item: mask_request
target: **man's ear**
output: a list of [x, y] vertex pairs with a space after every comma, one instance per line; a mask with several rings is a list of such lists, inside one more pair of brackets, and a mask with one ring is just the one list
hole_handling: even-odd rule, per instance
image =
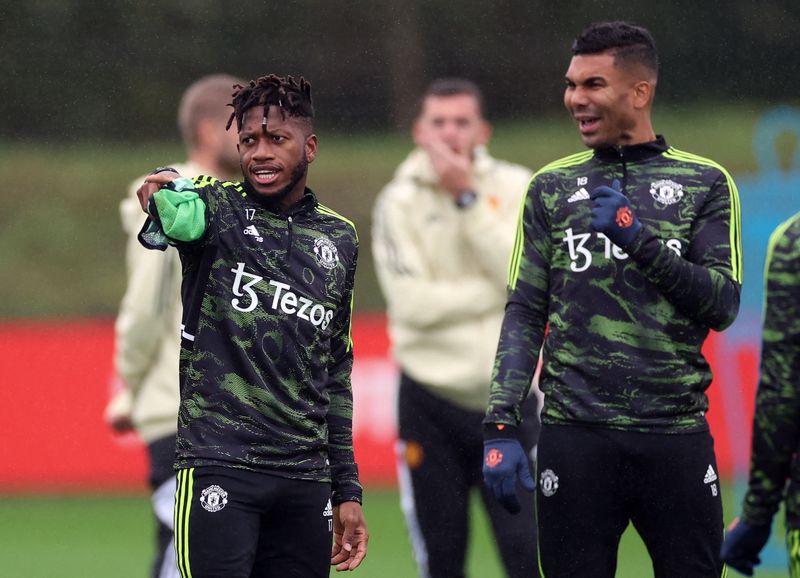
[[651, 81], [641, 80], [634, 85], [634, 108], [639, 109], [646, 108], [652, 103], [655, 85]]
[[313, 162], [316, 156], [318, 142], [316, 134], [311, 134], [306, 138], [305, 143], [305, 148], [306, 158], [309, 163]]

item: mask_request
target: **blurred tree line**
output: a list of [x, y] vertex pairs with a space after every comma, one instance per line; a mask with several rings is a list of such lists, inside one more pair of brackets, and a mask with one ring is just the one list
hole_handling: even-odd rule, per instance
[[627, 19], [652, 29], [663, 59], [659, 98], [670, 102], [736, 100], [779, 102], [800, 95], [800, 75], [794, 74], [800, 46], [800, 2], [789, 0], [672, 1], [534, 0], [430, 0], [384, 1], [286, 0], [279, 2], [227, 2], [220, 0], [0, 0], [0, 27], [2, 90], [0, 101], [1, 137], [52, 142], [174, 138], [175, 103], [183, 87], [202, 74], [224, 70], [248, 79], [269, 72], [302, 75], [313, 81], [319, 124], [341, 133], [406, 126], [420, 91], [432, 77], [459, 75], [474, 79], [485, 89], [491, 119], [509, 119], [548, 113], [561, 107], [561, 93], [572, 37], [592, 20]]

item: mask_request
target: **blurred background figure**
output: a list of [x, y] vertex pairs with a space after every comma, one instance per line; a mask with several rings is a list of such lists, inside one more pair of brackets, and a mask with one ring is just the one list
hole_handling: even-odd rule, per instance
[[[136, 238], [146, 218], [136, 197], [136, 190], [143, 181], [143, 176], [133, 181], [120, 207], [123, 228], [128, 236], [126, 252], [127, 286], [115, 325], [115, 370], [123, 385], [106, 408], [106, 421], [115, 431], [123, 432], [135, 429], [147, 447], [149, 460], [149, 483], [153, 491], [151, 500], [157, 523], [156, 541], [157, 545], [152, 574], [154, 578], [178, 577], [172, 544], [172, 535], [175, 483], [174, 463], [179, 399], [179, 377], [178, 370], [182, 306], [180, 297], [181, 267], [177, 250], [171, 246], [165, 252], [145, 250]], [[238, 135], [235, 130], [225, 131], [234, 85], [245, 81], [224, 74], [214, 74], [199, 79], [184, 92], [178, 109], [178, 124], [187, 153], [186, 162], [170, 165], [186, 176], [208, 175], [229, 180], [239, 174]]]
[[[412, 136], [417, 147], [398, 168], [392, 181], [379, 194], [373, 216], [373, 252], [379, 281], [388, 306], [388, 319], [393, 355], [401, 370], [398, 400], [398, 473], [402, 506], [421, 577], [462, 577], [468, 540], [470, 489], [481, 489], [504, 565], [509, 576], [533, 576], [536, 570], [536, 537], [532, 495], [523, 496], [520, 515], [513, 516], [488, 496], [481, 483], [482, 423], [506, 296], [507, 263], [512, 249], [519, 206], [532, 171], [491, 157], [485, 148], [491, 133], [479, 88], [464, 79], [440, 79], [433, 82], [422, 97]], [[533, 453], [538, 429], [535, 396], [522, 407], [525, 415], [522, 437], [526, 451]]]
[[761, 562], [760, 555], [770, 536], [773, 517], [785, 499], [786, 542], [789, 558], [789, 575], [793, 578], [800, 578], [800, 465], [796, 459], [800, 447], [800, 390], [797, 373], [800, 362], [800, 253], [800, 212], [775, 229], [767, 249], [765, 306], [762, 337], [761, 369], [753, 427], [751, 463], [748, 488], [743, 502], [741, 519], [727, 533], [722, 549], [722, 560], [743, 574], [753, 575], [754, 567]]

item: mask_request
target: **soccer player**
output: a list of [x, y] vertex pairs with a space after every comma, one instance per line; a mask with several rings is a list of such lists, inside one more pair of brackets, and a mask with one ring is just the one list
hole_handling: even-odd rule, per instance
[[789, 556], [789, 573], [792, 578], [800, 578], [800, 465], [797, 461], [797, 454], [800, 450], [800, 387], [797, 382], [800, 363], [800, 212], [775, 230], [769, 242], [766, 269], [766, 292], [762, 339], [761, 367], [753, 429], [751, 465], [748, 490], [744, 499], [741, 519], [726, 535], [721, 557], [730, 566], [747, 575], [752, 575], [754, 566], [760, 563], [759, 554], [770, 536], [772, 520], [781, 502], [785, 499], [786, 540]]
[[144, 245], [159, 248], [166, 241], [178, 247], [184, 269], [181, 357], [181, 402], [178, 419], [175, 536], [178, 567], [183, 577], [327, 577], [329, 562], [339, 570], [354, 570], [366, 556], [368, 535], [361, 507], [362, 492], [352, 448], [352, 348], [350, 325], [358, 240], [353, 224], [320, 203], [306, 185], [307, 167], [317, 154], [310, 85], [306, 81], [269, 75], [236, 87], [229, 127], [235, 119], [243, 182], [224, 182], [205, 176], [190, 180], [168, 169], [157, 169], [138, 190], [141, 204], [153, 219], [139, 234]]
[[[149, 462], [149, 482], [153, 492], [151, 500], [156, 520], [156, 552], [152, 572], [153, 578], [168, 578], [177, 574], [172, 536], [175, 484], [174, 460], [179, 398], [178, 369], [181, 312], [180, 291], [181, 266], [177, 251], [173, 246], [162, 252], [145, 250], [140, 244], [137, 235], [141, 226], [142, 214], [136, 192], [144, 177], [134, 181], [120, 207], [124, 228], [128, 236], [126, 258], [128, 283], [115, 325], [115, 369], [124, 387], [111, 400], [106, 411], [106, 421], [119, 433], [135, 429], [147, 446]], [[182, 175], [193, 176], [202, 174], [229, 179], [239, 172], [236, 132], [225, 130], [233, 84], [244, 82], [229, 75], [215, 74], [198, 79], [182, 95], [178, 111], [178, 124], [187, 153], [187, 162], [173, 165]]]
[[700, 349], [710, 329], [721, 330], [732, 324], [738, 311], [741, 282], [740, 216], [737, 190], [729, 174], [714, 161], [675, 149], [652, 129], [651, 110], [658, 74], [656, 43], [648, 30], [623, 22], [593, 23], [575, 39], [566, 76], [565, 104], [588, 150], [553, 162], [536, 172], [525, 199], [509, 271], [509, 296], [497, 353], [489, 405], [485, 419], [485, 481], [502, 503], [514, 499], [519, 472], [528, 469], [527, 458], [517, 439], [521, 402], [528, 389], [542, 344], [544, 360], [539, 383], [545, 395], [538, 453], [537, 505], [540, 564], [543, 576], [609, 578], [615, 574], [619, 540], [629, 522], [638, 530], [651, 556], [656, 578], [717, 578], [724, 572], [719, 550], [723, 536], [722, 505], [713, 443], [705, 416], [711, 371]]
[[[421, 577], [463, 577], [468, 540], [470, 490], [481, 487], [503, 562], [509, 577], [529, 577], [536, 571], [535, 523], [532, 493], [522, 497], [519, 517], [507, 513], [482, 487], [480, 473], [482, 453], [481, 421], [487, 403], [492, 364], [503, 316], [506, 270], [514, 239], [514, 227], [520, 203], [531, 175], [529, 169], [491, 158], [486, 149], [491, 129], [483, 115], [483, 98], [476, 84], [463, 79], [438, 79], [425, 91], [412, 132], [417, 147], [397, 169], [394, 179], [380, 192], [374, 211], [373, 251], [378, 275], [387, 304], [393, 353], [401, 368], [398, 404], [398, 465], [401, 501]], [[538, 424], [535, 395], [522, 406], [526, 418], [520, 438], [527, 453], [535, 446]]]

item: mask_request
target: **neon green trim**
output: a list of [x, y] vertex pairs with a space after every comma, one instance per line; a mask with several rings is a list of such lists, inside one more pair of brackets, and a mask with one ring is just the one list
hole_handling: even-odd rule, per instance
[[352, 227], [356, 237], [356, 240], [358, 240], [358, 235], [355, 224], [353, 222], [342, 215], [334, 211], [328, 207], [321, 204], [317, 204], [317, 209], [320, 213], [335, 217], [343, 221], [348, 224]]
[[352, 329], [353, 316], [354, 302], [354, 296], [351, 291], [350, 308], [350, 312], [348, 332], [348, 342], [346, 352], [350, 352], [353, 348]]
[[787, 531], [786, 541], [787, 545], [789, 570], [790, 578], [800, 578], [800, 529], [794, 529]]
[[531, 184], [540, 174], [580, 164], [588, 160], [593, 156], [594, 152], [590, 150], [567, 156], [552, 162], [546, 165], [533, 174], [529, 182], [521, 202], [519, 211], [515, 242], [509, 262], [508, 273], [508, 284], [509, 288], [514, 289], [519, 276], [519, 272], [524, 246], [524, 235], [523, 228], [524, 210]]
[[189, 468], [186, 475], [187, 479], [186, 485], [187, 487], [187, 497], [184, 503], [185, 509], [186, 510], [183, 522], [183, 530], [184, 540], [183, 549], [184, 553], [183, 560], [185, 571], [185, 578], [192, 578], [189, 554], [189, 521], [193, 496], [193, 489], [194, 479], [193, 481], [194, 468]]
[[741, 284], [743, 277], [743, 272], [741, 238], [741, 209], [738, 189], [730, 173], [721, 165], [710, 159], [670, 147], [664, 154], [665, 157], [680, 161], [684, 161], [713, 167], [721, 171], [726, 178], [728, 184], [731, 209], [730, 236], [729, 240], [731, 251], [731, 268], [734, 279]]

